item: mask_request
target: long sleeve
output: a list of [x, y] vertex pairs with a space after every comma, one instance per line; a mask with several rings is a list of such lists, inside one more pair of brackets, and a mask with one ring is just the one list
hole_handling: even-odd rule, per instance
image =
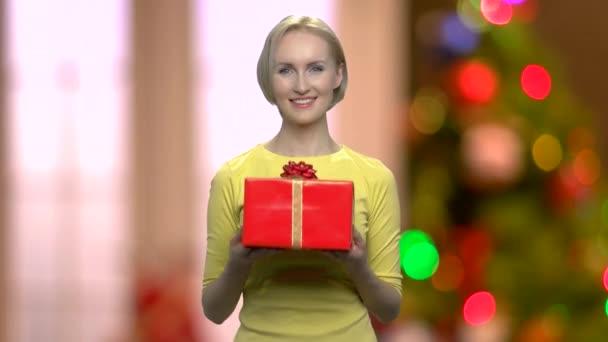
[[369, 263], [376, 276], [393, 286], [401, 294], [402, 292], [402, 276], [400, 268], [399, 242], [400, 234], [400, 209], [398, 193], [394, 177], [390, 170], [380, 163], [378, 167], [380, 170], [375, 178], [370, 181], [370, 195], [371, 195], [367, 243]]
[[207, 240], [205, 266], [203, 284], [203, 288], [219, 277], [223, 271], [229, 256], [230, 241], [237, 231], [239, 227], [239, 220], [238, 211], [236, 207], [235, 196], [232, 176], [228, 165], [223, 165], [212, 179], [208, 204], [207, 215]]

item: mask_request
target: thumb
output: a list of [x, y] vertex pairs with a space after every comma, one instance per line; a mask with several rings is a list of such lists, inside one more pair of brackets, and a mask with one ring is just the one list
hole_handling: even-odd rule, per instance
[[236, 232], [232, 239], [233, 242], [240, 242], [242, 237], [243, 230], [242, 229], [242, 225]]
[[362, 241], [362, 237], [359, 231], [353, 226], [352, 234], [353, 236], [353, 240], [358, 241]]

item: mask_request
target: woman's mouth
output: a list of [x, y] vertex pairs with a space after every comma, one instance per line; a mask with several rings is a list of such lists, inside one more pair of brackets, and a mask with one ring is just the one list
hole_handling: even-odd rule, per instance
[[310, 107], [314, 102], [316, 99], [316, 97], [305, 97], [307, 98], [302, 98], [290, 99], [290, 102], [296, 107], [302, 109]]

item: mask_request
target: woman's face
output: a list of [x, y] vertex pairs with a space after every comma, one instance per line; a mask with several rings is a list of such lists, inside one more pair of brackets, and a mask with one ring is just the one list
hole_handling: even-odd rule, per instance
[[335, 59], [331, 53], [329, 44], [318, 35], [307, 31], [297, 30], [286, 33], [278, 42], [273, 54], [272, 85], [276, 102], [283, 119], [297, 125], [308, 125], [319, 121], [326, 113], [333, 99], [333, 90], [341, 85], [342, 77], [342, 71], [336, 64]]

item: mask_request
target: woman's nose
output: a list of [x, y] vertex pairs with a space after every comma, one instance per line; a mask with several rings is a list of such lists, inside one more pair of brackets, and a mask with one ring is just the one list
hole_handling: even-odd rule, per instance
[[310, 87], [309, 83], [307, 79], [304, 75], [299, 75], [297, 78], [295, 86], [295, 91], [301, 94], [303, 94], [307, 92], [308, 91]]

